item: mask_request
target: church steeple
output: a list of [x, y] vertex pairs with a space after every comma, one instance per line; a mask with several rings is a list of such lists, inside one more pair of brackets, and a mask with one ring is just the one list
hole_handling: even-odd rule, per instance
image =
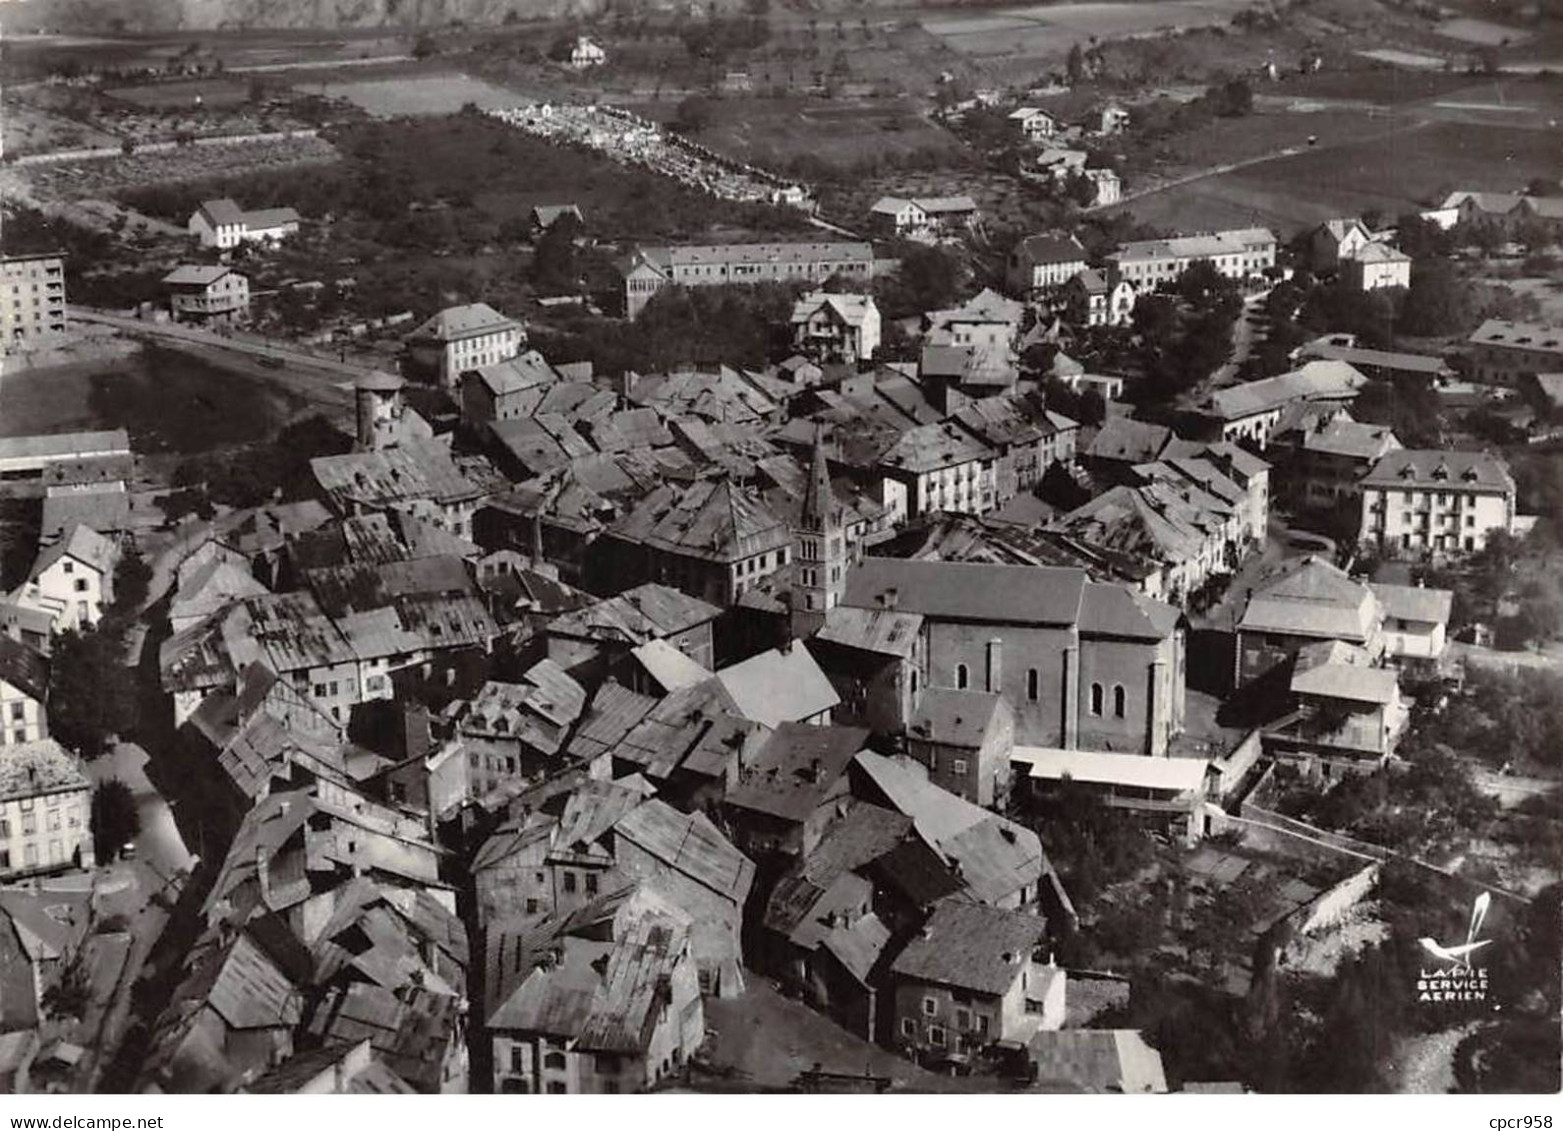
[[822, 530], [833, 521], [839, 522], [840, 511], [835, 499], [824, 446], [823, 427], [816, 425], [811, 467], [802, 508], [802, 526], [806, 529]]
[[808, 479], [795, 533], [796, 561], [792, 586], [792, 607], [795, 635], [808, 635], [823, 623], [824, 613], [839, 603], [844, 591], [848, 560], [844, 512], [835, 495], [830, 476], [822, 429], [817, 428]]

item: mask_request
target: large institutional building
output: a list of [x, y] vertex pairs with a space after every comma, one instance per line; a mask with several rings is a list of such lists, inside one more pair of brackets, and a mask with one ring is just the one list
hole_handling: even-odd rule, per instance
[[59, 254], [0, 257], [0, 335], [5, 345], [24, 344], [46, 333], [63, 332], [66, 328], [66, 301], [63, 260]]

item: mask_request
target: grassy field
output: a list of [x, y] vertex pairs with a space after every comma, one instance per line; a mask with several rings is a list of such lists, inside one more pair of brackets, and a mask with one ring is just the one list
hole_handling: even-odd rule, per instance
[[1390, 215], [1430, 205], [1454, 188], [1497, 191], [1522, 189], [1534, 176], [1558, 176], [1557, 141], [1549, 132], [1453, 123], [1437, 123], [1406, 134], [1322, 148], [1182, 185], [1131, 203], [1125, 207], [1145, 223], [1191, 230], [1261, 222], [1289, 230], [1329, 218], [1376, 208]]
[[[323, 88], [328, 97], [347, 100], [375, 117], [386, 118], [402, 116], [435, 116], [455, 113], [468, 103], [475, 103], [482, 109], [512, 107], [531, 101], [528, 97], [462, 73], [448, 72], [436, 74], [406, 75], [394, 78], [370, 78], [324, 84]], [[304, 83], [304, 89], [316, 89], [316, 82]]]
[[144, 454], [201, 452], [268, 437], [310, 404], [304, 397], [253, 377], [246, 369], [226, 367], [174, 350], [151, 347], [130, 358], [7, 372], [2, 379], [5, 411], [0, 422], [0, 436], [122, 427], [129, 431], [134, 449]]
[[923, 26], [959, 53], [983, 56], [1021, 56], [1042, 58], [1065, 55], [1075, 43], [1091, 43], [1098, 40], [1146, 34], [1162, 30], [1227, 24], [1235, 13], [1249, 6], [1246, 0], [1164, 0], [1158, 3], [1138, 4], [1085, 2], [1012, 9], [981, 10], [969, 15], [941, 15], [923, 20]]
[[[713, 123], [699, 137], [701, 143], [735, 158], [771, 168], [784, 168], [798, 158], [812, 158], [844, 169], [881, 159], [933, 154], [952, 156], [966, 152], [963, 144], [949, 132], [925, 119], [911, 100], [888, 99], [853, 102], [801, 97], [744, 97], [713, 100]], [[672, 103], [662, 102], [637, 105], [633, 110], [650, 118], [671, 119], [676, 111]]]
[[104, 91], [107, 97], [145, 109], [163, 110], [187, 108], [198, 104], [212, 108], [231, 107], [241, 105], [249, 101], [248, 83], [232, 78], [208, 78], [123, 87]]

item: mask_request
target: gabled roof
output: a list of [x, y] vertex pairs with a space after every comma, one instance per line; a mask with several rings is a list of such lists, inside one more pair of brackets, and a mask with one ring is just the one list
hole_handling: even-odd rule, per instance
[[760, 498], [725, 479], [700, 481], [682, 490], [664, 485], [645, 499], [613, 529], [616, 535], [627, 540], [641, 542], [673, 553], [725, 562], [791, 546], [791, 533], [786, 523], [769, 510]]
[[102, 574], [111, 574], [118, 555], [116, 544], [98, 532], [83, 524], [76, 524], [67, 528], [60, 539], [51, 546], [43, 550], [33, 565], [29, 577], [34, 580], [61, 558], [68, 557]]
[[1447, 625], [1452, 611], [1453, 592], [1449, 590], [1416, 586], [1381, 583], [1370, 583], [1369, 588], [1378, 599], [1387, 617], [1409, 622]]
[[1160, 1054], [1146, 1043], [1138, 1030], [1039, 1030], [1029, 1041], [1029, 1054], [1038, 1068], [1037, 1086], [1043, 1090], [1088, 1093], [1124, 1093], [1129, 1094], [1166, 1093], [1167, 1085]]
[[1292, 693], [1385, 706], [1393, 702], [1398, 696], [1398, 674], [1393, 670], [1373, 667], [1366, 650], [1338, 640], [1325, 640], [1306, 645], [1299, 649], [1294, 663], [1290, 687]]
[[675, 635], [716, 620], [722, 611], [706, 602], [660, 583], [648, 582], [620, 594], [559, 616], [547, 625], [549, 635], [579, 637], [634, 646]]
[[1036, 266], [1077, 262], [1085, 263], [1086, 255], [1085, 249], [1073, 235], [1039, 235], [1030, 235], [1023, 239], [1012, 254], [1029, 266]]
[[755, 867], [702, 813], [684, 814], [657, 798], [652, 798], [622, 817], [614, 826], [615, 835], [638, 846], [668, 867], [742, 908], [753, 882]]
[[248, 211], [243, 214], [243, 222], [248, 232], [259, 232], [292, 224], [297, 225], [300, 220], [299, 213], [292, 207], [282, 207]]
[[924, 927], [895, 960], [890, 969], [895, 978], [948, 986], [992, 996], [1003, 996], [1031, 964], [1032, 954], [1047, 933], [1047, 921], [1036, 915], [952, 900], [939, 904]]
[[818, 726], [795, 723], [780, 724], [725, 799], [728, 806], [759, 812], [793, 822], [804, 822], [818, 806], [834, 794], [838, 782], [855, 756], [866, 747], [870, 731], [857, 727]]
[[456, 341], [483, 334], [521, 328], [520, 323], [504, 315], [485, 303], [480, 302], [446, 308], [426, 320], [408, 335], [409, 340], [427, 339], [442, 342]]
[[769, 727], [805, 720], [830, 710], [840, 704], [839, 696], [804, 644], [794, 641], [786, 650], [772, 649], [718, 671], [716, 677], [742, 716]]
[[633, 649], [630, 654], [665, 691], [674, 691], [699, 684], [711, 678], [711, 672], [665, 640], [653, 639]]
[[0, 760], [0, 802], [37, 797], [90, 788], [79, 759], [50, 737], [28, 742], [8, 744]]
[[1086, 455], [1091, 458], [1133, 463], [1142, 463], [1157, 458], [1173, 436], [1171, 428], [1123, 417], [1111, 417], [1103, 424], [1087, 450]]
[[858, 650], [899, 658], [908, 658], [912, 653], [924, 622], [921, 614], [908, 611], [861, 608], [839, 605], [827, 610], [825, 623], [816, 634], [815, 640]]
[[808, 321], [818, 310], [827, 309], [848, 326], [861, 327], [871, 314], [877, 315], [877, 308], [871, 295], [823, 292], [812, 292], [799, 298], [794, 305], [791, 320], [795, 324]]
[[1213, 414], [1225, 421], [1233, 421], [1275, 410], [1295, 401], [1306, 400], [1343, 400], [1353, 398], [1369, 380], [1347, 362], [1335, 360], [1317, 360], [1305, 363], [1301, 368], [1284, 374], [1215, 391], [1210, 395], [1208, 403]]
[[1012, 757], [1017, 767], [1026, 765], [1029, 778], [1051, 781], [1071, 780], [1083, 783], [1109, 785], [1159, 792], [1203, 794], [1209, 762], [1204, 759], [1124, 754], [1030, 746], [1016, 746]]
[[1310, 555], [1288, 565], [1253, 591], [1238, 626], [1239, 630], [1334, 638], [1356, 642], [1365, 642], [1374, 631], [1380, 612], [1378, 603], [1366, 585], [1356, 581], [1325, 559]]
[[231, 273], [231, 268], [218, 265], [187, 265], [179, 266], [161, 279], [163, 283], [172, 286], [192, 286], [207, 287]]
[[228, 197], [202, 202], [198, 210], [214, 225], [231, 225], [243, 223], [244, 214], [235, 201]]
[[993, 721], [1007, 706], [999, 693], [931, 687], [924, 692], [908, 726], [911, 738], [938, 744], [976, 750], [981, 746]]
[[990, 623], [1075, 625], [1080, 618], [1087, 578], [1083, 569], [867, 558], [849, 572], [842, 604], [869, 609], [890, 609], [918, 613], [933, 619], [966, 620]]
[[1363, 487], [1392, 490], [1477, 491], [1513, 494], [1515, 483], [1505, 462], [1499, 457], [1487, 452], [1434, 449], [1403, 449], [1390, 452], [1378, 461], [1361, 481]]

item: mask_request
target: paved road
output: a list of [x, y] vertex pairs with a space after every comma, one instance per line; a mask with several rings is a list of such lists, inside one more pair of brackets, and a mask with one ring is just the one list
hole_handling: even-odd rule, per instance
[[1552, 792], [1560, 787], [1560, 782], [1545, 779], [1501, 774], [1490, 770], [1478, 769], [1473, 772], [1473, 782], [1478, 789], [1497, 799], [1502, 807], [1511, 808], [1520, 804], [1529, 798]]

